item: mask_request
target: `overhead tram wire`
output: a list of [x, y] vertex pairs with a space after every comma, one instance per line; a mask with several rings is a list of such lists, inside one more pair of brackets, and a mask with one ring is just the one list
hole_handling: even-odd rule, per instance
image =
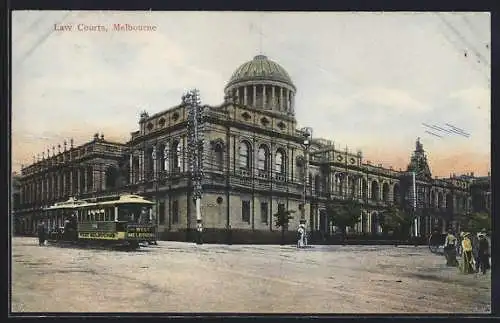
[[[456, 51], [457, 50], [462, 56], [466, 48], [461, 47], [457, 42], [453, 41], [450, 37], [440, 30], [438, 30], [438, 31], [448, 43], [455, 47]], [[471, 67], [475, 70], [480, 73], [484, 76], [486, 76], [488, 82], [490, 82], [490, 80], [489, 75], [485, 75], [483, 74], [485, 71], [480, 69], [476, 63], [470, 61], [470, 57], [468, 55], [467, 58], [467, 62], [469, 62]]]
[[[465, 15], [462, 16], [462, 17], [465, 22], [468, 26], [472, 33], [474, 33], [477, 38], [480, 39], [482, 37], [481, 35], [473, 25], [470, 21], [468, 17]], [[489, 44], [486, 44], [486, 48], [490, 49], [489, 48]]]
[[487, 67], [491, 67], [491, 66], [488, 60], [464, 37], [462, 33], [456, 29], [453, 25], [444, 18], [440, 13], [436, 12], [436, 14], [447, 27], [454, 32], [467, 48], [470, 48], [479, 59], [479, 62], [486, 64], [487, 64]]
[[[20, 59], [15, 62], [16, 65], [22, 64], [45, 40], [54, 32], [54, 28], [49, 28], [49, 32], [45, 34], [37, 41], [35, 43]], [[66, 19], [68, 15], [72, 13], [72, 11], [68, 11], [62, 18], [59, 22], [63, 22]]]

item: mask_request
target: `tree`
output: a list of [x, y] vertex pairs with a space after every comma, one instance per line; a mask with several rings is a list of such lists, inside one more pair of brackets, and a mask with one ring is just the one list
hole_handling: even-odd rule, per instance
[[486, 212], [475, 212], [470, 214], [461, 216], [460, 221], [462, 231], [479, 232], [483, 230], [490, 231], [491, 229], [491, 214]]
[[349, 198], [349, 199], [343, 202], [335, 202], [331, 201], [327, 204], [326, 209], [329, 221], [334, 225], [340, 229], [341, 233], [341, 241], [344, 242], [346, 238], [346, 227], [352, 227], [356, 225], [360, 220], [361, 210], [361, 206], [359, 202], [353, 198]]
[[284, 241], [285, 231], [288, 227], [288, 225], [291, 219], [294, 217], [290, 215], [296, 211], [292, 210], [278, 209], [278, 213], [274, 214], [275, 218], [275, 223], [276, 227], [281, 228], [281, 234], [282, 232], [281, 239], [281, 245], [285, 245]]
[[412, 224], [414, 218], [411, 213], [404, 210], [396, 206], [392, 206], [387, 209], [383, 211], [380, 224], [384, 233], [388, 233], [392, 231], [394, 235], [400, 235], [403, 237], [409, 235]]

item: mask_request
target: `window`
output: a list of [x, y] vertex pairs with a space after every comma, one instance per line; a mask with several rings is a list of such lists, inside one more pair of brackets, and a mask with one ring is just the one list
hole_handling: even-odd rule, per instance
[[261, 202], [260, 210], [261, 212], [261, 223], [267, 224], [268, 222], [268, 218], [269, 206], [267, 202]]
[[216, 166], [215, 164], [216, 169], [221, 170], [223, 170], [224, 162], [223, 158], [224, 154], [223, 146], [220, 144], [216, 144], [214, 149], [215, 155], [215, 160]]
[[242, 221], [250, 223], [250, 201], [242, 201]]
[[278, 174], [283, 175], [285, 174], [286, 165], [285, 160], [285, 155], [283, 151], [279, 150], [276, 152], [275, 161], [275, 170]]
[[239, 148], [239, 155], [240, 167], [248, 169], [251, 167], [250, 158], [250, 146], [247, 142], [243, 141], [245, 142], [241, 142]]
[[269, 155], [267, 147], [265, 145], [261, 145], [258, 152], [258, 164], [257, 166], [259, 170], [267, 171], [268, 170], [269, 160]]
[[280, 203], [279, 205], [278, 203], [278, 213], [284, 212], [285, 210], [285, 204]]
[[172, 202], [172, 223], [174, 224], [179, 222], [179, 213], [178, 215], [179, 210], [178, 201], [176, 200]]
[[164, 224], [165, 222], [165, 204], [166, 203], [163, 202], [159, 203], [159, 208], [158, 212], [159, 220], [159, 224]]

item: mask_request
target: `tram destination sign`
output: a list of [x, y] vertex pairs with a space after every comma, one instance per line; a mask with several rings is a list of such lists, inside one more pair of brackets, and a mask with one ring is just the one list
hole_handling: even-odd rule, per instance
[[139, 226], [133, 225], [135, 226], [128, 226], [127, 229], [127, 238], [132, 239], [154, 239], [155, 237], [154, 227], [150, 226]]

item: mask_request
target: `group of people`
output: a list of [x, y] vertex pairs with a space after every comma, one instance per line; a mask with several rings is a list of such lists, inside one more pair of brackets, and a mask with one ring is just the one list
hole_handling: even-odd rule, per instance
[[[487, 270], [490, 269], [490, 248], [485, 229], [475, 235], [469, 232], [460, 232], [460, 242], [450, 229], [445, 239], [444, 251], [447, 266], [458, 266], [463, 273], [468, 274], [481, 272], [482, 274], [486, 274]], [[456, 258], [457, 254], [461, 255], [461, 262], [459, 263]]]

